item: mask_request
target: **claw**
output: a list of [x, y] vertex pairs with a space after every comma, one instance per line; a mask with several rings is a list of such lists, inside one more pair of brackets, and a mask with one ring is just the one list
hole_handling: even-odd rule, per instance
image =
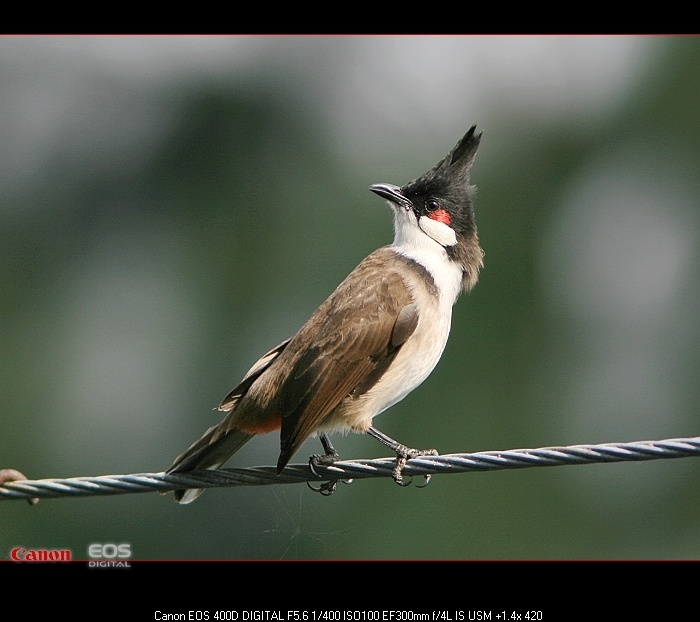
[[402, 455], [397, 455], [396, 464], [392, 472], [392, 476], [394, 480], [399, 486], [406, 487], [411, 485], [413, 478], [409, 478], [407, 482], [404, 481], [402, 473], [407, 461], [407, 457]]
[[[319, 465], [330, 465], [337, 461], [340, 457], [338, 453], [333, 450], [331, 452], [321, 455], [318, 454], [310, 456], [308, 464], [310, 470], [317, 478], [323, 477], [316, 471], [315, 467]], [[338, 480], [334, 479], [324, 483], [317, 487], [313, 486], [309, 481], [307, 485], [312, 491], [317, 492], [325, 496], [329, 496], [335, 492], [337, 488], [337, 483], [340, 481], [345, 484], [350, 484], [354, 480]]]
[[331, 480], [322, 484], [318, 487], [314, 487], [310, 482], [306, 482], [308, 487], [313, 491], [319, 493], [324, 496], [329, 496], [335, 492], [337, 485], [338, 480]]
[[[400, 446], [394, 450], [397, 452], [396, 464], [392, 472], [392, 477], [396, 483], [403, 487], [410, 486], [414, 478], [410, 478], [408, 482], [404, 482], [402, 472], [408, 460], [413, 458], [432, 455], [433, 456], [439, 455], [436, 449], [422, 450], [412, 449], [404, 446]], [[416, 487], [422, 488], [428, 485], [431, 475], [427, 473], [424, 484]]]
[[310, 470], [315, 477], [321, 477], [317, 471], [316, 472], [315, 466], [319, 464], [320, 455], [313, 455], [309, 457], [308, 465]]
[[431, 478], [431, 474], [427, 474], [425, 475], [424, 476], [424, 482], [425, 483], [416, 485], [416, 487], [421, 488], [425, 488], [430, 482]]

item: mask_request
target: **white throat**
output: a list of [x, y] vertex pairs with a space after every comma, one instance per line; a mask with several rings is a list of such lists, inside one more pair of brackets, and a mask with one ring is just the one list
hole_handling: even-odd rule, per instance
[[[460, 266], [450, 259], [443, 245], [436, 238], [444, 241], [453, 239], [456, 244], [456, 237], [452, 229], [442, 223], [423, 218], [418, 222], [414, 213], [401, 207], [393, 207], [395, 214], [394, 222], [395, 228], [395, 237], [392, 246], [403, 255], [412, 259], [426, 268], [433, 278], [440, 294], [441, 302], [451, 307], [455, 302], [461, 290], [462, 280], [462, 270]], [[448, 235], [444, 230], [449, 230], [453, 236]], [[426, 221], [433, 224], [422, 223]]]

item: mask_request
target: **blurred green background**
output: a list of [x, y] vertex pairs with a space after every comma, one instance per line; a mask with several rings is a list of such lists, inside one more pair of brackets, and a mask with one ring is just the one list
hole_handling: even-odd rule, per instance
[[[391, 216], [385, 203], [366, 189], [374, 182], [406, 183], [437, 163], [473, 123], [485, 133], [471, 180], [477, 185], [476, 217], [487, 261], [476, 289], [455, 306], [451, 339], [436, 371], [419, 389], [374, 422], [381, 430], [409, 445], [436, 447], [442, 453], [698, 436], [700, 330], [700, 39], [693, 37], [406, 36], [56, 37], [0, 37], [0, 468], [17, 468], [33, 479], [161, 471], [220, 416], [213, 409], [259, 355], [292, 333], [366, 254], [393, 239]], [[47, 500], [32, 508], [20, 501], [0, 503], [0, 559], [14, 546], [72, 549], [74, 558], [86, 559], [91, 542], [128, 542], [136, 559], [669, 559], [700, 557], [700, 459], [436, 476], [427, 488], [400, 488], [389, 480], [357, 481], [325, 499], [301, 485], [211, 490], [186, 508], [158, 494]], [[250, 442], [227, 466], [275, 465], [279, 438], [273, 434]], [[355, 435], [333, 440], [345, 459], [387, 456], [375, 439]], [[321, 447], [313, 438], [293, 460], [300, 463]]]

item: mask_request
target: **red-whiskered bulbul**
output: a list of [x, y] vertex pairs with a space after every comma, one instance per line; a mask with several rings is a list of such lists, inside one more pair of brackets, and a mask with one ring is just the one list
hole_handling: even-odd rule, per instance
[[[393, 478], [401, 484], [401, 472], [407, 459], [437, 452], [410, 449], [373, 428], [373, 418], [405, 397], [426, 379], [442, 355], [450, 332], [452, 308], [462, 290], [468, 291], [476, 284], [483, 261], [473, 211], [470, 173], [480, 141], [474, 126], [432, 170], [402, 187], [384, 183], [372, 185], [369, 189], [386, 200], [394, 212], [394, 242], [373, 252], [357, 266], [296, 333], [261, 357], [218, 407], [227, 416], [177, 458], [167, 473], [185, 472], [196, 469], [218, 469], [253, 436], [281, 429], [281, 448], [277, 468], [280, 474], [305, 440], [319, 434], [326, 455], [311, 457], [315, 460], [330, 462], [339, 458], [327, 435], [336, 432], [369, 433], [398, 454]], [[177, 490], [174, 496], [179, 503], [189, 503], [202, 493], [201, 489]]]

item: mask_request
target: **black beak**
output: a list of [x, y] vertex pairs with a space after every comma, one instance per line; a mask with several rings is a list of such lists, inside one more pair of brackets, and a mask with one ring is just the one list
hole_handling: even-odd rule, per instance
[[375, 184], [369, 187], [370, 190], [385, 199], [395, 204], [408, 208], [412, 208], [412, 203], [402, 193], [400, 187], [391, 184], [379, 183], [380, 184]]

